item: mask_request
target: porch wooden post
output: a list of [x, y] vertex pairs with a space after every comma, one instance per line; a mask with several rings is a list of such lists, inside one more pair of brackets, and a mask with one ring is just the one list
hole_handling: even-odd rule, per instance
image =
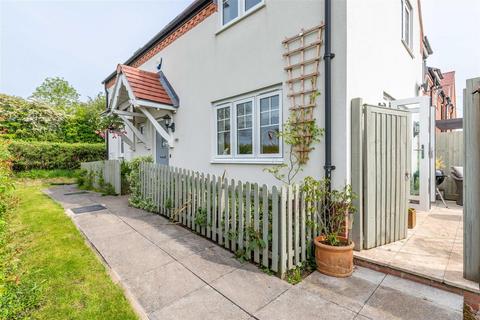
[[354, 98], [351, 103], [351, 180], [352, 190], [358, 197], [353, 203], [357, 210], [357, 211], [354, 215], [352, 229], [348, 232], [351, 232], [351, 239], [354, 241], [355, 245], [354, 249], [358, 251], [363, 250], [363, 167], [363, 102], [361, 98]]
[[480, 281], [480, 185], [480, 84], [480, 78], [468, 79], [464, 93], [464, 148], [465, 156], [464, 179], [463, 183], [464, 205], [464, 276], [466, 279], [478, 282]]

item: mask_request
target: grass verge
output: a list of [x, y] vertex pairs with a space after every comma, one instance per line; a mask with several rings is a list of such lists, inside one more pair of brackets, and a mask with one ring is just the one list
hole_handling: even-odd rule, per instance
[[18, 200], [18, 206], [6, 216], [6, 228], [1, 240], [0, 253], [0, 319], [137, 319], [121, 288], [112, 282], [105, 268], [86, 244], [82, 236], [64, 212], [63, 208], [40, 191], [48, 186], [42, 181], [23, 180], [18, 182], [14, 193]]

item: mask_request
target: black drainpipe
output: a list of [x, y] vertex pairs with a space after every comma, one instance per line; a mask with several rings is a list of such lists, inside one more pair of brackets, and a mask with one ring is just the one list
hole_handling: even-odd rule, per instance
[[[325, 136], [325, 163], [324, 167], [325, 173], [325, 177], [331, 182], [332, 171], [336, 168], [332, 165], [331, 152], [331, 60], [336, 56], [331, 51], [331, 0], [325, 0], [325, 53], [324, 57], [325, 65]], [[328, 187], [331, 191], [331, 184], [329, 181]]]

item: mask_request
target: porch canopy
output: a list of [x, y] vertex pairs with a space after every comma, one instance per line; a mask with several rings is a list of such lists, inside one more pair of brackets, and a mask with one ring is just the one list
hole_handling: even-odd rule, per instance
[[[136, 68], [120, 64], [117, 67], [116, 82], [109, 103], [109, 113], [117, 114], [131, 130], [145, 145], [149, 150], [151, 147], [150, 143], [135, 125], [135, 118], [146, 118], [153, 126], [160, 136], [166, 140], [171, 147], [172, 138], [169, 132], [162, 127], [152, 113], [161, 110], [168, 113], [175, 113], [179, 105], [178, 97], [162, 72], [155, 73], [141, 70]], [[122, 140], [134, 149], [134, 144], [129, 138], [123, 135]]]

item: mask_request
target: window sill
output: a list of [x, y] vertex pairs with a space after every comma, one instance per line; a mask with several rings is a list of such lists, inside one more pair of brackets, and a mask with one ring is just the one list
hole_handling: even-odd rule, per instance
[[413, 60], [415, 57], [413, 53], [412, 50], [404, 40], [402, 39], [401, 41], [407, 51]]
[[246, 13], [243, 15], [236, 18], [224, 25], [220, 27], [218, 31], [215, 33], [215, 37], [216, 36], [232, 26], [256, 12], [265, 7], [265, 2], [261, 2], [263, 3], [257, 5], [256, 7], [252, 8]]
[[214, 159], [209, 162], [212, 164], [267, 164], [271, 165], [276, 164], [283, 164], [285, 159], [281, 158], [267, 158], [245, 159], [225, 159], [217, 158], [219, 159]]

